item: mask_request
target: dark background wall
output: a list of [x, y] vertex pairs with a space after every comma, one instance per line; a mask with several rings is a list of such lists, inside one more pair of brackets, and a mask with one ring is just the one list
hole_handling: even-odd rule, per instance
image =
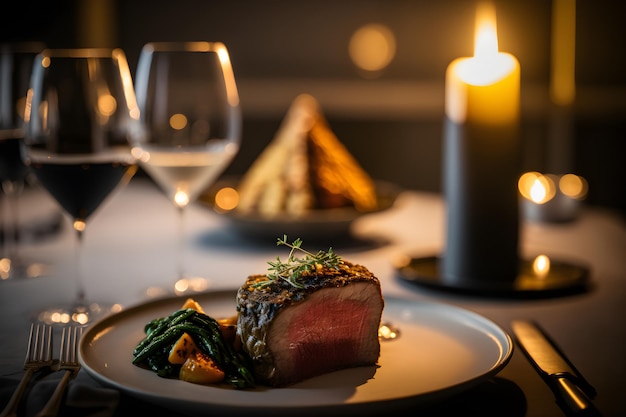
[[[444, 72], [454, 58], [472, 55], [475, 2], [468, 0], [276, 0], [272, 1], [150, 0], [35, 0], [14, 5], [20, 12], [2, 15], [0, 41], [43, 40], [51, 47], [116, 46], [124, 49], [134, 72], [142, 44], [152, 40], [221, 40], [229, 47], [239, 87], [244, 115], [243, 147], [227, 174], [242, 173], [272, 137], [291, 101], [298, 93], [309, 92], [318, 98], [335, 133], [372, 175], [411, 188], [439, 192], [441, 185], [441, 143], [444, 96]], [[518, 57], [522, 69], [523, 169], [544, 171], [565, 170], [584, 176], [589, 182], [588, 204], [607, 206], [626, 214], [626, 64], [626, 1], [578, 0], [576, 26], [576, 99], [572, 112], [572, 134], [566, 139], [566, 148], [555, 153], [550, 127], [554, 118], [548, 92], [550, 67], [551, 2], [547, 0], [497, 0], [499, 48]], [[383, 23], [393, 31], [397, 46], [396, 56], [387, 68], [375, 78], [363, 76], [348, 57], [348, 42], [353, 32], [366, 23]]]

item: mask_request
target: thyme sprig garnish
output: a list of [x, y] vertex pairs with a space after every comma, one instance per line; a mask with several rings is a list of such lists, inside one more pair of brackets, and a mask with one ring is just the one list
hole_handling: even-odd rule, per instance
[[[282, 279], [291, 285], [297, 288], [305, 288], [301, 280], [302, 275], [314, 273], [319, 268], [327, 268], [338, 269], [343, 262], [341, 257], [334, 253], [332, 247], [327, 251], [321, 250], [314, 254], [302, 248], [302, 241], [299, 237], [291, 243], [288, 242], [286, 234], [281, 238], [277, 238], [277, 246], [283, 245], [291, 248], [286, 262], [282, 261], [278, 255], [275, 261], [268, 261], [269, 266], [266, 280], [255, 283], [255, 287], [262, 287]], [[295, 253], [302, 253], [303, 257], [297, 257]]]

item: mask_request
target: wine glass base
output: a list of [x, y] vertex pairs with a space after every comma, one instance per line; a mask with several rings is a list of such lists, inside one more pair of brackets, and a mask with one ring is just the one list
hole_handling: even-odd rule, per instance
[[203, 292], [207, 290], [210, 286], [210, 280], [203, 277], [184, 277], [177, 280], [172, 287], [148, 287], [143, 294], [149, 298], [156, 298], [174, 295], [180, 296]]
[[33, 319], [35, 321], [53, 325], [89, 325], [98, 320], [104, 317], [122, 310], [122, 305], [116, 304], [88, 303], [90, 304], [73, 304], [65, 306], [55, 306], [44, 310], [37, 313]]

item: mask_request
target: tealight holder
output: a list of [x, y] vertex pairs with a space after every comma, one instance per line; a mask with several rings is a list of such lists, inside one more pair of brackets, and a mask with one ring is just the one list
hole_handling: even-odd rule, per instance
[[518, 184], [522, 216], [527, 220], [536, 222], [557, 223], [574, 221], [578, 217], [581, 204], [587, 194], [588, 185], [583, 177], [573, 174], [556, 175], [552, 174], [542, 174], [538, 172], [526, 172], [520, 178]]

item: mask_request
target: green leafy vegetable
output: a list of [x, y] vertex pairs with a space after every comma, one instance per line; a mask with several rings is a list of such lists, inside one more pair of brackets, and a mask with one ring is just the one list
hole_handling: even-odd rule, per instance
[[169, 316], [150, 321], [145, 327], [146, 337], [139, 342], [133, 352], [133, 365], [146, 364], [152, 370], [162, 377], [169, 377], [177, 375], [180, 365], [171, 365], [167, 358], [173, 344], [185, 333], [189, 334], [198, 347], [206, 354], [211, 357], [226, 374], [226, 381], [236, 388], [247, 388], [255, 386], [254, 378], [247, 357], [241, 353], [236, 352], [232, 346], [224, 340], [219, 325], [215, 319], [193, 309], [189, 308], [175, 311]]

